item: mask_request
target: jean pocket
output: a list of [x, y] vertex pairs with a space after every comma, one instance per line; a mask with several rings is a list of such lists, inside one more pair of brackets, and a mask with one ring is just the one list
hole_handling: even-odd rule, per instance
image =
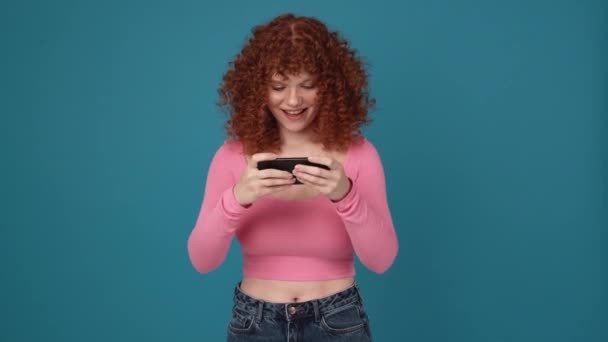
[[324, 329], [333, 334], [345, 334], [364, 329], [366, 323], [365, 314], [359, 304], [349, 304], [335, 309], [324, 314], [321, 318], [321, 324]]
[[232, 312], [232, 316], [229, 322], [228, 327], [229, 331], [236, 334], [245, 334], [249, 333], [254, 330], [255, 316], [251, 314], [238, 309], [234, 308]]

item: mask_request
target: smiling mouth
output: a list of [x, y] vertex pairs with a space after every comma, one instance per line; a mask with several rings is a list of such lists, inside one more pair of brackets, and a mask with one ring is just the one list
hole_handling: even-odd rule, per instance
[[284, 112], [289, 115], [296, 116], [301, 114], [305, 112], [306, 110], [306, 108], [298, 110], [287, 110], [283, 109], [283, 113]]

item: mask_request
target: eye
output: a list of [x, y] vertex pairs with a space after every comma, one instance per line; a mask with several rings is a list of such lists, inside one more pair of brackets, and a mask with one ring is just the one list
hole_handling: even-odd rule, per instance
[[286, 88], [283, 86], [271, 86], [271, 89], [275, 91], [280, 91]]
[[315, 85], [313, 84], [306, 84], [301, 86], [303, 87], [301, 88], [308, 89], [314, 89], [315, 87]]

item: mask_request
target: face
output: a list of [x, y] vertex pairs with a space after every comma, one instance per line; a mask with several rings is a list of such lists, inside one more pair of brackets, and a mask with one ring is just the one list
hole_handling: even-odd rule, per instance
[[310, 128], [310, 124], [317, 115], [317, 90], [314, 77], [304, 72], [294, 75], [290, 75], [284, 76], [275, 74], [270, 81], [268, 93], [268, 107], [277, 121], [280, 129], [283, 134], [296, 133], [307, 133]]

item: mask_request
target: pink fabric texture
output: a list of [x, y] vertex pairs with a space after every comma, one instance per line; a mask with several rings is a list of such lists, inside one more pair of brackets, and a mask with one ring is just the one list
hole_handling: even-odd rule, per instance
[[281, 280], [326, 280], [355, 276], [354, 253], [362, 264], [374, 272], [383, 273], [391, 266], [397, 254], [398, 244], [387, 200], [383, 167], [376, 149], [368, 140], [362, 139], [350, 146], [343, 165], [346, 175], [354, 182], [350, 191], [341, 201], [333, 202], [323, 195], [301, 200], [282, 200], [270, 195], [261, 198], [246, 208], [240, 205], [234, 197], [233, 188], [247, 164], [240, 143], [233, 141], [226, 142], [217, 151], [209, 168], [203, 202], [197, 220], [188, 240], [188, 252], [193, 266], [201, 273], [210, 272], [223, 263], [234, 235], [240, 243], [243, 256], [243, 275], [247, 277]]

